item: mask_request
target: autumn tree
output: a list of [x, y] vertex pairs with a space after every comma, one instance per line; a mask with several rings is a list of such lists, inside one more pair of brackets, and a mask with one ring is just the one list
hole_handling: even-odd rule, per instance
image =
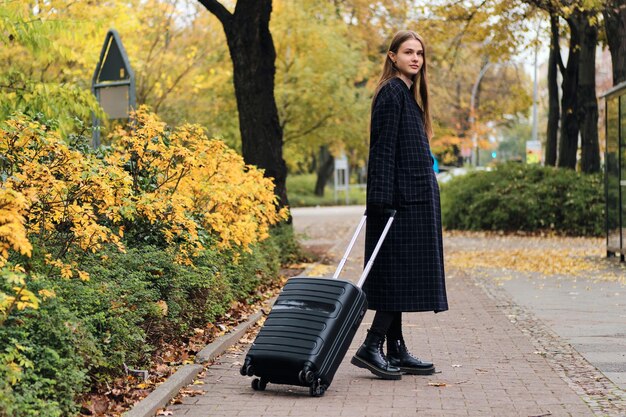
[[48, 12], [49, 4], [43, 4], [36, 10], [26, 2], [11, 1], [3, 3], [0, 14], [0, 120], [5, 119], [14, 112], [21, 112], [35, 116], [42, 113], [55, 118], [64, 132], [74, 127], [77, 118], [86, 121], [97, 108], [97, 103], [90, 91], [78, 84], [74, 83], [74, 64], [80, 62], [80, 57], [67, 43], [54, 41], [69, 31], [79, 32], [78, 25], [74, 22], [65, 22], [65, 26]]
[[602, 11], [604, 19], [604, 24], [607, 42], [608, 43], [612, 59], [613, 84], [616, 85], [622, 82], [626, 81], [626, 42], [623, 40], [626, 39], [626, 3], [622, 0], [606, 0]]
[[550, 11], [550, 37], [549, 56], [547, 64], [548, 112], [548, 119], [546, 129], [546, 138], [544, 164], [548, 166], [556, 166], [557, 160], [557, 152], [560, 112], [558, 82], [558, 75], [559, 69], [564, 72], [564, 66], [561, 58], [560, 49], [560, 36], [559, 17], [554, 13]]
[[362, 67], [364, 44], [358, 39], [352, 38], [343, 19], [335, 13], [329, 2], [301, 0], [297, 5], [292, 1], [275, 1], [275, 19], [271, 27], [276, 39], [277, 65], [276, 97], [284, 138], [285, 154], [290, 170], [318, 173], [314, 194], [323, 195], [325, 186], [334, 171], [334, 158], [341, 152], [348, 153], [353, 161], [363, 160], [367, 154], [367, 123], [369, 103], [369, 90], [355, 86], [356, 81], [366, 76]]
[[[325, 131], [341, 132], [341, 125], [350, 126], [339, 121], [362, 120], [361, 116], [354, 117], [346, 114], [338, 118], [337, 111], [330, 117], [332, 105], [320, 112], [299, 113], [301, 117], [293, 118], [299, 112], [292, 107], [288, 110], [281, 106], [281, 96], [274, 97], [274, 83], [276, 50], [268, 26], [272, 5], [272, 1], [238, 1], [231, 12], [216, 0], [198, 0], [222, 22], [233, 65], [235, 90], [242, 141], [242, 153], [248, 162], [258, 164], [277, 180], [277, 193], [281, 188], [281, 179], [286, 170], [282, 155], [283, 140], [292, 147], [310, 140], [311, 146], [299, 148], [299, 152], [310, 153], [310, 147], [314, 146], [321, 150], [317, 162], [318, 166], [330, 166], [334, 150], [330, 151], [328, 145], [312, 139]], [[344, 50], [347, 45], [364, 45], [366, 56], [376, 56], [376, 68], [379, 64], [380, 50], [384, 37], [376, 28], [381, 24], [398, 29], [397, 23], [405, 21], [407, 1], [384, 1], [376, 8], [372, 8], [369, 2], [358, 0], [339, 0], [324, 2], [298, 2], [297, 7], [305, 9], [315, 6], [324, 12], [309, 15], [309, 26], [317, 26], [322, 32], [313, 34], [323, 43], [331, 39], [325, 34], [348, 25], [349, 36], [339, 36], [332, 45]], [[305, 85], [308, 69], [301, 64], [308, 61], [300, 59], [299, 66], [279, 68], [291, 71], [289, 76], [281, 79], [277, 89], [286, 87], [283, 91], [287, 91], [294, 75], [302, 69], [297, 83], [292, 85]], [[359, 65], [355, 67], [358, 73], [352, 80], [354, 85], [364, 86], [371, 77], [371, 63], [359, 56]], [[298, 25], [289, 25], [296, 16], [285, 16], [285, 22], [278, 22], [277, 28], [290, 26], [284, 33], [288, 37], [278, 39], [285, 45], [296, 36]], [[344, 109], [350, 101], [364, 100], [370, 94], [357, 92], [351, 97], [338, 98], [342, 93], [326, 97], [336, 103], [342, 99]], [[335, 71], [335, 79], [342, 77], [342, 63], [337, 60], [322, 72], [330, 76]], [[285, 64], [283, 51], [279, 51], [279, 65]], [[333, 141], [342, 143], [345, 133], [340, 133]], [[333, 51], [315, 50], [316, 54], [333, 54]], [[321, 68], [321, 64], [308, 57], [309, 62]], [[323, 169], [320, 173], [320, 184], [325, 182]], [[398, 15], [403, 16], [393, 25], [389, 24]], [[300, 38], [301, 42], [312, 42], [315, 40]], [[361, 109], [353, 109], [354, 113], [361, 114]], [[329, 6], [333, 8], [336, 16], [332, 16]], [[322, 97], [318, 97], [317, 105], [323, 102]], [[322, 23], [330, 24], [329, 28], [323, 28]], [[316, 91], [323, 91], [324, 86], [319, 86]], [[299, 108], [306, 108], [305, 100]], [[291, 96], [289, 105], [295, 104]], [[368, 39], [376, 42], [362, 42]]]
[[521, 69], [512, 62], [513, 54], [523, 45], [519, 32], [530, 29], [529, 22], [532, 15], [528, 7], [516, 7], [511, 3], [483, 2], [470, 8], [460, 4], [444, 2], [415, 13], [420, 16], [414, 25], [421, 29], [429, 48], [429, 63], [434, 70], [429, 73], [434, 106], [435, 136], [431, 144], [436, 154], [441, 155], [446, 164], [459, 164], [461, 148], [471, 149], [473, 145], [471, 138], [476, 135], [478, 148], [491, 146], [486, 138], [489, 131], [519, 121], [530, 106], [530, 98], [525, 87], [529, 81]]
[[578, 77], [578, 89], [576, 98], [579, 110], [581, 145], [581, 171], [588, 173], [595, 173], [600, 171], [600, 156], [598, 130], [598, 104], [596, 92], [596, 49], [598, 42], [599, 23], [598, 19], [600, 11], [598, 7], [581, 10], [577, 16], [577, 26], [581, 34], [580, 43], [580, 67]]
[[[597, 126], [597, 100], [595, 94], [595, 50], [598, 40], [598, 16], [600, 9], [600, 1], [538, 0], [495, 0], [472, 3], [472, 7], [465, 14], [466, 27], [476, 24], [476, 16], [480, 16], [482, 10], [494, 9], [503, 12], [508, 9], [513, 10], [528, 4], [551, 15], [552, 36], [549, 66], [549, 86], [550, 98], [548, 132], [548, 164], [554, 160], [554, 140], [557, 122], [560, 116], [560, 131], [558, 143], [558, 153], [557, 166], [575, 169], [576, 165], [576, 157], [579, 132], [582, 138], [582, 152], [581, 169], [585, 172], [595, 172], [599, 170], [599, 150]], [[569, 32], [569, 44], [567, 65], [560, 65], [561, 60], [557, 39], [559, 18], [566, 21]], [[563, 80], [561, 89], [562, 93], [560, 109], [555, 105], [556, 83], [555, 68], [561, 68]], [[486, 21], [488, 25], [494, 22], [509, 26], [516, 21], [498, 18]]]
[[272, 0], [238, 0], [232, 13], [218, 0], [198, 0], [206, 9], [218, 18], [222, 25], [226, 38], [233, 66], [233, 79], [239, 115], [239, 126], [241, 134], [242, 154], [246, 163], [255, 165], [264, 170], [266, 175], [274, 179], [276, 186], [275, 190], [281, 207], [288, 205], [286, 185], [287, 168], [283, 156], [283, 134], [280, 124], [274, 93], [275, 63], [276, 53], [269, 27], [272, 5]]
[[[595, 83], [595, 52], [598, 39], [598, 6], [578, 3], [536, 0], [528, 1], [547, 12], [551, 20], [551, 54], [549, 62], [549, 106], [548, 139], [553, 140], [556, 121], [559, 115], [554, 104], [556, 92], [554, 88], [555, 79], [554, 72], [556, 67], [560, 68], [563, 79], [561, 88], [562, 94], [560, 110], [560, 134], [558, 144], [558, 156], [556, 166], [574, 169], [576, 165], [576, 157], [578, 146], [578, 136], [581, 135], [581, 168], [583, 172], [596, 172], [600, 169], [599, 146], [597, 126], [598, 112]], [[558, 32], [558, 18], [566, 20], [569, 31], [569, 43], [567, 64], [563, 66], [556, 37]], [[547, 147], [552, 153], [553, 141]], [[551, 154], [548, 162], [552, 162]]]
[[[360, 81], [371, 86], [377, 82], [379, 76], [384, 54], [394, 33], [401, 28], [410, 27], [411, 11], [416, 9], [418, 4], [411, 0], [387, 0], [375, 3], [370, 0], [326, 0], [333, 4], [335, 12], [348, 27], [349, 35], [348, 42], [362, 43], [363, 51], [362, 59], [359, 64], [359, 73]], [[421, 32], [423, 28], [414, 28]]]
[[168, 123], [178, 124], [186, 121], [203, 124], [211, 136], [219, 137], [235, 148], [240, 148], [236, 106], [232, 84], [232, 68], [221, 25], [194, 0], [120, 0], [85, 2], [69, 0], [55, 0], [47, 2], [39, 2], [37, 7], [28, 7], [28, 2], [11, 1], [5, 2], [0, 14], [0, 46], [0, 68], [0, 119], [18, 110], [32, 115], [43, 114], [58, 121], [63, 131], [70, 131], [78, 118], [85, 129], [91, 124], [91, 112], [99, 108], [90, 88], [93, 74], [105, 34], [109, 28], [116, 28], [120, 34], [136, 78], [137, 105], [147, 104]]

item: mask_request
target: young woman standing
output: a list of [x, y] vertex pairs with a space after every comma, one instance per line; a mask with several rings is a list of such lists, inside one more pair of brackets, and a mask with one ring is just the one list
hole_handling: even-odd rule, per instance
[[[389, 208], [397, 211], [394, 222], [363, 287], [368, 299], [368, 308], [377, 311], [365, 341], [351, 361], [355, 365], [367, 369], [383, 379], [400, 379], [402, 373], [427, 375], [435, 372], [434, 364], [415, 358], [409, 352], [402, 336], [402, 312], [445, 311], [448, 307], [445, 285], [439, 191], [430, 151], [429, 140], [433, 135], [429, 108], [425, 45], [422, 38], [414, 31], [400, 31], [393, 38], [386, 57], [381, 76], [373, 98], [370, 132], [370, 147], [367, 184], [367, 219], [365, 257], [367, 262], [388, 218]], [[387, 356], [382, 350], [387, 339]]]

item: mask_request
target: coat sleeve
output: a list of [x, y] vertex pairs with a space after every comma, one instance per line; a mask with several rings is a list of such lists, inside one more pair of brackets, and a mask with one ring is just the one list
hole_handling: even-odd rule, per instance
[[390, 82], [381, 88], [375, 101], [372, 112], [370, 136], [370, 148], [368, 166], [368, 177], [367, 204], [373, 204], [391, 206], [393, 202], [394, 180], [396, 145], [398, 137], [402, 105], [402, 97], [401, 92], [394, 83]]

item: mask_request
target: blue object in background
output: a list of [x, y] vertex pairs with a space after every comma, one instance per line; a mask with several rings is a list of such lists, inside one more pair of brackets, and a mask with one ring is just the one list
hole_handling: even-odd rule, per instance
[[433, 169], [435, 173], [439, 173], [439, 167], [438, 162], [435, 156], [431, 150], [431, 157], [433, 161]]

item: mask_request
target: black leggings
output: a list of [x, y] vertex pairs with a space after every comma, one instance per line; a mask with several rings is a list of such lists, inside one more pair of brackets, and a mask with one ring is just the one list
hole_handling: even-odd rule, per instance
[[371, 331], [381, 336], [387, 336], [387, 339], [394, 340], [402, 340], [402, 312], [397, 312], [379, 311], [377, 310], [372, 323], [370, 330]]

